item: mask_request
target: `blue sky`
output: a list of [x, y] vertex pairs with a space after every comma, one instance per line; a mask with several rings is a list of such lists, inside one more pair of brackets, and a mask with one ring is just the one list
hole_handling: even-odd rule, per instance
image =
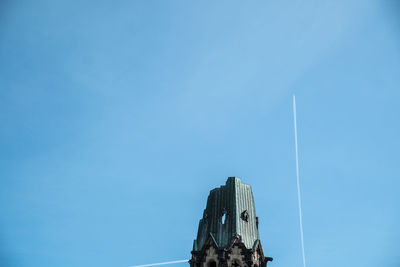
[[395, 0], [297, 1], [131, 1], [2, 1], [0, 5], [0, 211], [0, 265], [10, 267], [126, 266], [188, 258], [209, 190], [223, 184], [228, 176], [237, 176], [253, 187], [260, 224], [260, 234], [265, 254], [275, 258], [270, 266], [302, 266], [297, 206], [293, 122], [291, 96], [296, 93], [305, 248], [308, 266], [379, 266], [400, 267], [399, 245], [400, 133], [399, 117], [400, 53], [400, 6]]

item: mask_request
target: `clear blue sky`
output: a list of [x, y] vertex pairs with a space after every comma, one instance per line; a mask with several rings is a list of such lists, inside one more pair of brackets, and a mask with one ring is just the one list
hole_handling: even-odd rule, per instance
[[253, 187], [265, 255], [275, 257], [271, 267], [298, 267], [302, 266], [297, 204], [291, 96], [297, 94], [300, 168], [302, 187], [305, 248], [308, 267], [376, 267], [399, 267], [400, 213], [400, 140], [400, 4], [397, 0], [283, 1], [53, 1], [9, 1], [0, 3], [0, 265], [6, 267], [117, 267], [189, 258], [198, 225], [210, 189], [224, 184], [227, 176], [237, 176]]

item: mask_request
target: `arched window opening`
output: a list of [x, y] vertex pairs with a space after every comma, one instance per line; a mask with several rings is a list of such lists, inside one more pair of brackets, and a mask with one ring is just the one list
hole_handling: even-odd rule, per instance
[[225, 224], [226, 220], [226, 215], [225, 212], [222, 216], [221, 221], [222, 224]]
[[207, 266], [208, 267], [217, 267], [217, 265], [215, 261], [213, 260], [209, 261], [209, 262]]
[[240, 263], [239, 262], [235, 260], [232, 264], [232, 267], [242, 267]]
[[227, 217], [228, 213], [226, 209], [224, 207], [222, 210], [221, 220], [221, 224], [225, 224], [226, 222]]

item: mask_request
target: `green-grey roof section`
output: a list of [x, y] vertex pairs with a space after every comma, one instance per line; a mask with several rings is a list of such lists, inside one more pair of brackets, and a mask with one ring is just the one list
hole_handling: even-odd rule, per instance
[[[243, 184], [239, 178], [235, 177], [229, 177], [224, 186], [211, 190], [208, 197], [206, 209], [204, 210], [203, 217], [200, 221], [197, 237], [194, 247], [195, 250], [201, 250], [203, 246], [210, 234], [219, 247], [228, 247], [233, 236], [240, 235], [244, 244], [247, 248], [251, 249], [259, 237], [257, 226], [254, 200], [250, 184]], [[223, 220], [225, 214], [225, 223]]]

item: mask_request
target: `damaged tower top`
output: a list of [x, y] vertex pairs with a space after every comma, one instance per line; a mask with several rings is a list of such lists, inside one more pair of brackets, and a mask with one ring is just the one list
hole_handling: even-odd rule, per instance
[[250, 185], [244, 184], [236, 177], [229, 177], [224, 186], [211, 190], [208, 197], [206, 209], [204, 210], [202, 219], [200, 219], [197, 237], [193, 245], [192, 258], [189, 262], [191, 267], [266, 267], [268, 261], [272, 261], [272, 258], [264, 256], [262, 247], [259, 239], [258, 226], [258, 218], [256, 215], [253, 195]]

